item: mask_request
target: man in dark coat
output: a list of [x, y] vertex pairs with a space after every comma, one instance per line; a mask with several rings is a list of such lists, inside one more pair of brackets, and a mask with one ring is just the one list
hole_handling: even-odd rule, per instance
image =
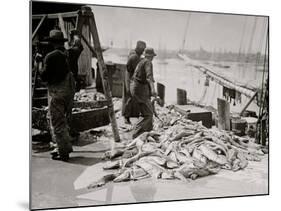
[[[123, 91], [123, 103], [122, 112], [126, 124], [131, 124], [130, 119], [130, 118], [133, 114], [133, 108], [134, 104], [136, 105], [132, 99], [130, 91], [130, 83], [135, 70], [137, 65], [141, 59], [141, 55], [142, 55], [144, 50], [146, 47], [146, 43], [143, 41], [138, 41], [135, 50], [131, 51], [128, 57], [127, 65], [127, 70], [125, 74], [125, 77]], [[134, 109], [137, 111], [140, 109], [136, 108]]]
[[68, 59], [65, 51], [64, 44], [65, 40], [63, 34], [60, 30], [50, 30], [50, 35], [47, 40], [54, 46], [54, 50], [47, 54], [44, 61], [43, 65], [43, 69], [40, 71], [42, 80], [47, 82], [48, 92], [48, 113], [50, 120], [49, 122], [53, 141], [57, 144], [55, 149], [52, 153], [52, 159], [60, 160], [64, 161], [68, 161], [69, 157], [69, 153], [73, 151], [72, 149], [71, 138], [69, 132], [69, 126], [67, 118], [67, 112], [72, 110], [73, 101], [75, 90], [75, 82], [71, 71], [68, 63]]
[[153, 107], [150, 99], [152, 95], [153, 97], [157, 96], [154, 85], [153, 68], [152, 61], [155, 55], [153, 48], [145, 48], [145, 58], [140, 61], [137, 66], [133, 76], [132, 81], [130, 85], [130, 89], [133, 99], [137, 102], [140, 109], [141, 116], [142, 116], [135, 126], [133, 132], [133, 138], [135, 138], [141, 134], [146, 131], [151, 131], [153, 128]]

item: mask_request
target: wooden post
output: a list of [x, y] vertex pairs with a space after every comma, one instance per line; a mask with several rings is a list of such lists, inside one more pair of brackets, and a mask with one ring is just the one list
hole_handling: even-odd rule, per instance
[[187, 94], [186, 91], [182, 89], [177, 88], [177, 104], [180, 105], [187, 105], [187, 96], [186, 98]]
[[230, 130], [230, 105], [227, 101], [223, 99], [217, 98], [218, 117], [218, 128], [224, 130]]
[[159, 83], [157, 83], [157, 93], [160, 98], [162, 101], [160, 106], [164, 106], [165, 102], [165, 86], [163, 84]]
[[44, 15], [44, 17], [43, 15], [39, 23], [36, 28], [32, 34], [32, 41], [34, 39], [39, 29], [43, 23], [45, 19], [47, 16], [48, 15]]
[[104, 93], [106, 98], [108, 102], [108, 108], [109, 116], [112, 128], [114, 138], [115, 142], [119, 142], [120, 138], [117, 124], [115, 116], [114, 108], [112, 100], [112, 95], [109, 84], [108, 79], [108, 72], [103, 58], [102, 51], [100, 43], [97, 29], [95, 20], [94, 15], [89, 7], [82, 7], [82, 14], [79, 15], [81, 15], [89, 20], [89, 26], [90, 30], [93, 40], [95, 52], [96, 52], [98, 61], [99, 69], [101, 77], [103, 83]]

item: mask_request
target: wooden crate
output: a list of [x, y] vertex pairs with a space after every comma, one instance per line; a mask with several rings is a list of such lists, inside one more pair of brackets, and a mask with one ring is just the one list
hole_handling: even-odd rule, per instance
[[[108, 114], [107, 101], [105, 100], [101, 100], [103, 101], [81, 102], [74, 102], [74, 108], [81, 108], [83, 109], [88, 108], [90, 109], [80, 111], [78, 112], [73, 112], [72, 117], [72, 123], [73, 127], [77, 129], [78, 131], [82, 131], [106, 125], [108, 125], [110, 122]], [[42, 108], [32, 108], [32, 128], [41, 130], [45, 131], [49, 131], [49, 127], [47, 119], [47, 110]]]
[[202, 121], [202, 123], [205, 127], [210, 128], [212, 127], [212, 114], [211, 112], [206, 110], [206, 109], [191, 105], [175, 105], [174, 109], [178, 112], [184, 115], [187, 115], [187, 118], [193, 121]]
[[92, 128], [100, 127], [101, 126], [108, 125], [110, 122], [108, 114], [108, 109], [107, 107], [103, 107], [101, 108], [97, 108], [79, 112], [75, 113], [73, 113], [72, 118], [72, 125], [77, 131], [81, 131], [88, 130]]

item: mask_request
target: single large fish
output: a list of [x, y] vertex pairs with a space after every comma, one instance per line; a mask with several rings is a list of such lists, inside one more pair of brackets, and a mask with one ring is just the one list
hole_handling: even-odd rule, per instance
[[159, 165], [163, 167], [165, 166], [166, 162], [167, 162], [165, 158], [154, 155], [150, 155], [152, 156], [148, 156], [141, 158], [140, 157], [140, 161], [145, 162], [154, 162]]
[[174, 137], [171, 138], [171, 141], [174, 141], [179, 140], [184, 137], [188, 137], [194, 134], [196, 132], [189, 130], [184, 130], [182, 131], [174, 136]]
[[100, 187], [111, 181], [112, 181], [120, 175], [120, 173], [116, 173], [112, 174], [109, 174], [104, 176], [98, 180], [92, 183], [87, 187], [88, 189]]
[[117, 169], [121, 167], [123, 163], [122, 164], [122, 160], [118, 160], [116, 161], [110, 161], [106, 162], [104, 166], [103, 167], [104, 170]]
[[141, 150], [141, 151], [146, 152], [152, 152], [158, 149], [157, 144], [153, 143], [146, 143], [142, 145]]
[[216, 154], [213, 150], [207, 147], [207, 146], [203, 144], [198, 147], [198, 148], [202, 153], [204, 156], [210, 160], [215, 162], [221, 165], [223, 165], [227, 163], [227, 158], [225, 157], [227, 156], [221, 155]]
[[130, 174], [130, 179], [133, 180], [137, 180], [146, 178], [150, 176], [144, 169], [139, 167], [139, 166], [134, 165], [131, 169]]
[[194, 158], [205, 164], [207, 163], [207, 159], [199, 149], [195, 148], [193, 151], [192, 156]]
[[108, 159], [113, 159], [123, 155], [123, 153], [126, 151], [122, 149], [117, 149], [115, 150], [111, 150], [104, 153], [104, 155], [103, 159], [107, 158]]
[[131, 175], [130, 173], [131, 169], [126, 169], [125, 171], [116, 177], [113, 181], [114, 182], [120, 182], [129, 181], [131, 179], [130, 175]]
[[227, 159], [229, 163], [232, 163], [237, 157], [238, 151], [235, 149], [232, 148], [228, 150]]
[[171, 161], [167, 161], [166, 166], [168, 169], [172, 169], [180, 167], [179, 166], [177, 163], [177, 162], [170, 160]]
[[126, 149], [123, 155], [122, 154], [122, 158], [126, 159], [130, 158], [134, 156], [138, 153], [138, 149], [136, 148], [132, 148], [134, 149]]
[[175, 151], [171, 151], [173, 152], [170, 152], [169, 156], [172, 161], [176, 163], [178, 162], [178, 161]]
[[243, 153], [239, 152], [237, 153], [237, 157], [240, 161], [239, 165], [241, 170], [242, 169], [243, 169], [247, 167], [248, 163], [247, 159], [246, 158]]
[[139, 152], [138, 154], [133, 157], [126, 160], [123, 165], [122, 168], [127, 167], [131, 164], [138, 160], [142, 157], [152, 154], [154, 152]]
[[183, 164], [189, 161], [191, 156], [190, 155], [187, 151], [188, 154], [184, 154], [184, 153], [180, 151], [181, 152], [175, 152], [176, 157], [179, 163], [182, 164]]
[[205, 139], [204, 143], [207, 147], [213, 150], [218, 152], [219, 150], [223, 155], [227, 156], [228, 153], [226, 148], [223, 146], [212, 141], [206, 140]]
[[143, 160], [139, 160], [134, 164], [140, 167], [146, 171], [150, 176], [157, 179], [158, 178], [159, 178], [161, 173], [167, 171], [166, 169], [160, 166], [154, 162], [153, 161]]

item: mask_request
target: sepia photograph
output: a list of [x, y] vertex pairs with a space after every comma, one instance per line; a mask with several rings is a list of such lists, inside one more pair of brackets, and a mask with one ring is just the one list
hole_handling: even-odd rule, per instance
[[29, 6], [30, 31], [29, 35], [30, 51], [30, 180], [30, 209], [34, 210], [144, 203], [265, 195], [269, 193], [269, 16], [252, 14], [237, 14], [197, 11], [117, 6], [31, 0]]

